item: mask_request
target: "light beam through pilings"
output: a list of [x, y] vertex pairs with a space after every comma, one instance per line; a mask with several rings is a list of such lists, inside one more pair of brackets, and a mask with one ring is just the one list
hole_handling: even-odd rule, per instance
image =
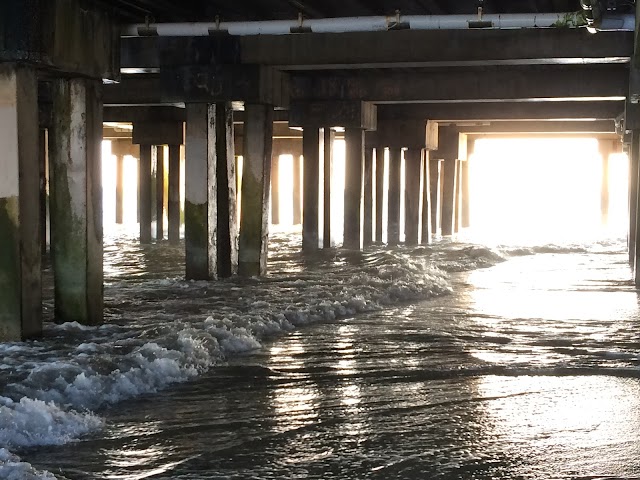
[[627, 162], [625, 154], [614, 154], [610, 156], [609, 186], [610, 202], [608, 221], [603, 226], [601, 209], [602, 161], [596, 138], [503, 139], [477, 139], [474, 155], [469, 159], [471, 224], [469, 234], [476, 240], [499, 243], [510, 242], [526, 244], [591, 240], [604, 237], [624, 237], [627, 232]]

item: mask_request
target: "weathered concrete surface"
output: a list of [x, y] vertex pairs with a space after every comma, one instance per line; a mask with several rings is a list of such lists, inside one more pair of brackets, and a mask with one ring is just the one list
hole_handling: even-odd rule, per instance
[[331, 187], [333, 176], [333, 163], [334, 149], [335, 131], [329, 127], [324, 127], [324, 152], [323, 159], [324, 167], [324, 182], [323, 193], [324, 197], [323, 246], [325, 248], [329, 248], [333, 245], [333, 241], [331, 229], [331, 201], [332, 191]]
[[180, 144], [169, 145], [169, 165], [168, 180], [168, 203], [167, 207], [168, 213], [168, 238], [170, 243], [175, 245], [179, 243], [180, 235], [180, 187], [181, 183], [180, 160]]
[[268, 238], [268, 221], [271, 156], [272, 150], [273, 107], [268, 105], [254, 104], [245, 104], [245, 113], [246, 117], [244, 141], [244, 154], [241, 202], [241, 216], [239, 246], [239, 257], [238, 274], [244, 276], [253, 276], [264, 275], [267, 270]]
[[230, 103], [220, 103], [215, 105], [216, 109], [216, 151], [217, 159], [216, 163], [217, 189], [217, 243], [218, 277], [228, 277], [237, 273], [238, 263], [238, 245], [236, 171], [234, 147], [233, 113]]
[[82, 79], [54, 80], [53, 93], [53, 123], [50, 136], [52, 254], [55, 285], [55, 318], [57, 322], [73, 322], [92, 325], [103, 323], [103, 277], [101, 155], [102, 123], [101, 86], [99, 82]]
[[140, 150], [138, 176], [139, 212], [139, 238], [141, 244], [151, 244], [152, 200], [152, 145], [148, 144], [142, 144]]
[[216, 224], [217, 206], [216, 183], [216, 152], [215, 105], [203, 103], [187, 104], [187, 119], [185, 149], [186, 160], [185, 167], [185, 236], [186, 278], [196, 280], [211, 280], [217, 276], [217, 245]]
[[444, 179], [443, 184], [442, 203], [441, 210], [442, 214], [441, 221], [441, 231], [443, 236], [450, 236], [456, 231], [455, 226], [457, 195], [458, 161], [456, 158], [445, 158], [443, 164], [443, 175]]
[[302, 247], [304, 251], [316, 251], [319, 247], [319, 192], [320, 170], [320, 143], [319, 128], [312, 126], [308, 126], [304, 128], [303, 137], [303, 156], [304, 160], [303, 171], [303, 230]]
[[638, 194], [638, 187], [640, 168], [639, 169], [640, 157], [640, 130], [633, 130], [631, 133], [631, 141], [629, 153], [629, 234], [628, 238], [629, 260], [632, 266], [637, 265], [636, 259], [637, 251], [637, 230], [636, 230], [638, 223], [637, 219], [639, 195]]
[[294, 127], [302, 127], [312, 125], [320, 127], [325, 126], [341, 126], [345, 128], [358, 128], [368, 130], [375, 130], [377, 123], [377, 106], [369, 102], [357, 101], [336, 101], [330, 102], [322, 101], [320, 102], [300, 102], [291, 104], [289, 108], [289, 126]]
[[364, 131], [360, 129], [346, 129], [345, 134], [346, 148], [345, 171], [344, 210], [344, 239], [343, 244], [344, 248], [357, 250], [361, 249], [362, 243], [362, 235], [361, 208], [363, 196], [363, 177], [364, 155]]
[[422, 201], [422, 192], [421, 188], [423, 179], [423, 171], [422, 150], [416, 148], [404, 150], [405, 169], [405, 243], [409, 245], [417, 245], [419, 241], [421, 216]]
[[280, 153], [275, 151], [275, 145], [272, 154], [271, 177], [271, 223], [274, 225], [280, 225], [280, 188], [279, 184], [280, 170], [280, 158], [279, 160]]
[[11, 65], [0, 65], [0, 144], [4, 150], [0, 160], [0, 253], [0, 334], [0, 342], [15, 341], [40, 335], [42, 330], [41, 281], [40, 211], [39, 206], [38, 129], [37, 84], [35, 72], [25, 68], [17, 68]]
[[403, 152], [401, 148], [389, 148], [389, 172], [388, 195], [388, 212], [387, 243], [390, 245], [398, 245], [400, 241], [400, 214], [401, 178], [401, 169]]
[[113, 19], [106, 10], [95, 8], [88, 8], [88, 4], [74, 0], [3, 0], [0, 4], [0, 63], [9, 61], [26, 62], [41, 68], [45, 68], [70, 75], [86, 76], [96, 79], [118, 79], [120, 74], [120, 39], [119, 30]]

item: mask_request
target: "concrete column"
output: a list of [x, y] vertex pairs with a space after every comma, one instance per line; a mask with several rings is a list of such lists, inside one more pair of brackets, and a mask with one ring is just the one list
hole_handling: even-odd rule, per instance
[[40, 228], [41, 253], [46, 256], [47, 248], [47, 203], [48, 205], [47, 192], [47, 142], [48, 142], [46, 129], [40, 127], [39, 132], [38, 156], [39, 174], [39, 201], [40, 217], [39, 215]]
[[279, 214], [280, 210], [279, 199], [280, 192], [279, 183], [279, 161], [280, 151], [273, 152], [271, 170], [271, 223], [274, 225], [279, 225], [280, 221]]
[[0, 342], [15, 341], [40, 335], [42, 330], [41, 279], [40, 211], [39, 206], [38, 129], [37, 82], [35, 72], [31, 69], [0, 64], [0, 145], [4, 151], [0, 158], [0, 248]]
[[217, 212], [217, 265], [219, 277], [229, 277], [237, 273], [238, 259], [237, 197], [236, 186], [236, 173], [234, 144], [233, 111], [230, 103], [217, 103], [216, 108], [216, 140]]
[[363, 242], [364, 246], [372, 245], [373, 239], [373, 176], [373, 148], [365, 145], [364, 166], [364, 201], [363, 224]]
[[461, 223], [462, 215], [463, 202], [462, 185], [463, 172], [464, 166], [462, 165], [467, 162], [458, 158], [457, 163], [457, 168], [455, 197], [454, 218], [454, 232], [457, 233], [459, 232]]
[[324, 198], [323, 247], [328, 248], [332, 247], [331, 218], [331, 185], [333, 177], [333, 161], [334, 149], [335, 131], [328, 127], [324, 127], [324, 183]]
[[401, 183], [401, 173], [402, 149], [398, 148], [389, 148], [389, 169], [388, 214], [388, 230], [387, 243], [390, 245], [398, 245], [400, 241], [400, 205]]
[[151, 244], [152, 199], [152, 175], [151, 171], [152, 159], [152, 145], [143, 145], [140, 145], [140, 152], [138, 176], [139, 208], [139, 212], [140, 244]]
[[181, 182], [180, 167], [180, 145], [169, 145], [168, 198], [168, 239], [171, 244], [175, 244], [179, 243], [180, 235], [180, 186]]
[[629, 168], [629, 233], [628, 237], [629, 259], [631, 266], [635, 265], [636, 253], [636, 232], [638, 205], [638, 184], [640, 153], [640, 130], [633, 130], [631, 136], [631, 142], [629, 154], [629, 159], [630, 163]]
[[241, 221], [239, 243], [239, 260], [238, 273], [243, 276], [256, 276], [265, 274], [267, 269], [268, 237], [268, 212], [273, 123], [273, 106], [248, 104], [245, 107], [245, 124], [243, 149], [244, 153], [242, 190]]
[[319, 247], [319, 186], [320, 152], [319, 147], [320, 143], [319, 129], [316, 127], [306, 126], [303, 132], [303, 175], [304, 179], [303, 184], [303, 237], [302, 246], [304, 251], [316, 251]]
[[375, 179], [376, 185], [376, 202], [375, 209], [376, 213], [375, 226], [375, 243], [382, 243], [383, 218], [384, 186], [385, 169], [384, 166], [384, 148], [376, 148], [376, 175]]
[[443, 178], [442, 207], [441, 230], [443, 236], [451, 236], [455, 231], [455, 217], [457, 197], [458, 159], [452, 158], [444, 158]]
[[442, 181], [442, 160], [437, 158], [429, 158], [429, 165], [430, 196], [431, 220], [431, 231], [433, 235], [437, 234], [441, 228], [441, 201], [442, 193], [441, 189]]
[[83, 324], [101, 324], [103, 319], [103, 251], [101, 170], [102, 112], [101, 83], [84, 79], [58, 79], [53, 82], [53, 123], [50, 136], [52, 253], [55, 287], [55, 317], [57, 322], [77, 322]]
[[421, 194], [422, 198], [421, 221], [421, 235], [420, 244], [427, 244], [431, 243], [432, 231], [432, 203], [431, 190], [430, 167], [430, 160], [429, 155], [430, 151], [424, 148], [421, 162], [422, 182], [422, 189]]
[[155, 147], [156, 149], [156, 196], [155, 200], [156, 204], [156, 240], [158, 241], [164, 239], [164, 197], [165, 189], [164, 158], [164, 146], [160, 145]]
[[346, 150], [345, 173], [344, 210], [344, 240], [343, 244], [344, 248], [357, 250], [361, 249], [362, 243], [361, 209], [363, 194], [364, 137], [364, 130], [355, 128], [346, 128], [345, 132]]
[[470, 195], [470, 178], [469, 174], [470, 168], [470, 159], [475, 147], [475, 139], [469, 139], [467, 142], [467, 151], [466, 160], [461, 163], [461, 211], [460, 220], [462, 228], [467, 228], [471, 226], [470, 215], [471, 210]]
[[117, 153], [116, 156], [116, 181], [115, 204], [115, 212], [116, 220], [115, 218], [117, 224], [123, 224], [124, 208], [123, 197], [124, 199], [124, 155]]
[[421, 189], [422, 179], [422, 150], [415, 148], [404, 150], [405, 169], [405, 243], [409, 245], [417, 245], [419, 240], [421, 199], [422, 195]]
[[601, 220], [603, 225], [608, 224], [609, 210], [609, 201], [610, 197], [609, 190], [609, 158], [614, 148], [613, 142], [611, 140], [599, 139], [599, 150], [602, 157], [602, 167], [601, 190]]
[[217, 206], [216, 183], [216, 146], [215, 111], [217, 107], [213, 104], [197, 103], [199, 104], [187, 104], [186, 109], [187, 118], [185, 148], [186, 159], [185, 168], [185, 240], [186, 278], [196, 280], [211, 280], [217, 276], [217, 248], [216, 225]]
[[301, 202], [301, 159], [298, 153], [293, 153], [293, 184], [292, 188], [293, 218], [293, 225], [299, 225], [302, 223]]

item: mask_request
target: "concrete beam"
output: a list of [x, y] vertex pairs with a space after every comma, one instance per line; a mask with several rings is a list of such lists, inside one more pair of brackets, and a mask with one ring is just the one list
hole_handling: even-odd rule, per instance
[[614, 119], [624, 112], [624, 101], [556, 102], [491, 102], [455, 104], [436, 103], [430, 104], [398, 105], [378, 105], [377, 112], [379, 122], [394, 120], [424, 120], [429, 119], [443, 122], [474, 121], [527, 120], [527, 121], [542, 120], [609, 119]]
[[0, 62], [24, 62], [52, 72], [98, 79], [118, 79], [120, 75], [120, 41], [119, 30], [114, 20], [106, 11], [88, 6], [86, 2], [71, 0], [42, 1], [34, 0], [3, 0], [0, 4]]
[[103, 118], [104, 122], [128, 122], [132, 123], [147, 122], [182, 122], [186, 121], [186, 112], [185, 108], [164, 105], [150, 106], [139, 105], [137, 106], [105, 106]]
[[133, 123], [132, 140], [132, 144], [147, 145], [175, 145], [184, 143], [183, 123], [174, 121], [142, 121]]
[[420, 150], [425, 148], [426, 140], [426, 120], [395, 120], [393, 121], [378, 122], [378, 128], [375, 132], [371, 132], [367, 136], [367, 143], [376, 147], [404, 148], [408, 148]]
[[490, 67], [450, 71], [437, 70], [432, 72], [371, 72], [363, 71], [343, 72], [339, 74], [323, 73], [308, 74], [296, 73], [291, 76], [291, 102], [330, 100], [340, 101], [355, 100], [369, 101], [377, 103], [403, 103], [517, 101], [565, 100], [569, 101], [600, 100], [623, 100], [628, 92], [628, 72], [624, 65], [603, 66], [538, 66], [494, 68]]
[[346, 128], [356, 128], [368, 130], [375, 130], [377, 126], [377, 121], [376, 106], [370, 102], [354, 101], [339, 101], [335, 102], [299, 102], [291, 104], [289, 108], [289, 127], [301, 127], [311, 125], [320, 127], [327, 126], [333, 127], [340, 126]]
[[279, 66], [286, 70], [317, 69], [341, 69], [469, 66], [473, 65], [580, 64], [619, 62], [628, 63], [633, 51], [633, 32], [602, 32], [597, 35], [590, 35], [583, 29], [519, 29], [515, 30], [435, 30], [429, 31], [409, 30], [389, 32], [356, 32], [333, 34], [229, 37], [127, 38], [122, 40], [122, 65], [125, 71], [141, 71], [160, 67], [160, 55], [172, 52], [178, 56], [190, 55], [208, 62], [220, 64], [250, 63]]
[[345, 133], [346, 145], [345, 172], [344, 207], [344, 240], [343, 244], [344, 248], [358, 250], [362, 248], [362, 232], [361, 209], [363, 197], [364, 140], [364, 131], [360, 129], [346, 129]]
[[450, 126], [461, 133], [474, 134], [502, 134], [506, 133], [517, 134], [547, 133], [552, 134], [616, 134], [615, 120], [599, 120], [597, 121], [499, 121], [471, 124], [458, 123], [454, 124], [438, 123], [442, 127]]

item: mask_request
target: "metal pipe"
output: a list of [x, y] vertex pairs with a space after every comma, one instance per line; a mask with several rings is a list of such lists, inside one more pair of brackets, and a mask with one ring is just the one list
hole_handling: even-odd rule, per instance
[[[496, 29], [533, 28], [549, 28], [556, 27], [575, 28], [584, 26], [583, 12], [566, 12], [564, 13], [464, 15], [415, 15], [401, 16], [399, 13], [393, 16], [345, 17], [318, 19], [277, 20], [269, 21], [234, 22], [163, 23], [153, 24], [136, 24], [125, 26], [122, 31], [122, 37], [159, 35], [163, 36], [206, 36], [220, 32], [236, 35], [283, 35], [302, 32], [315, 33], [338, 33], [404, 29], [429, 30], [436, 29], [464, 29], [473, 28], [480, 23], [484, 27]], [[617, 15], [614, 24], [618, 26], [617, 30], [633, 30], [635, 19], [633, 15]], [[630, 26], [633, 17], [633, 27]]]

